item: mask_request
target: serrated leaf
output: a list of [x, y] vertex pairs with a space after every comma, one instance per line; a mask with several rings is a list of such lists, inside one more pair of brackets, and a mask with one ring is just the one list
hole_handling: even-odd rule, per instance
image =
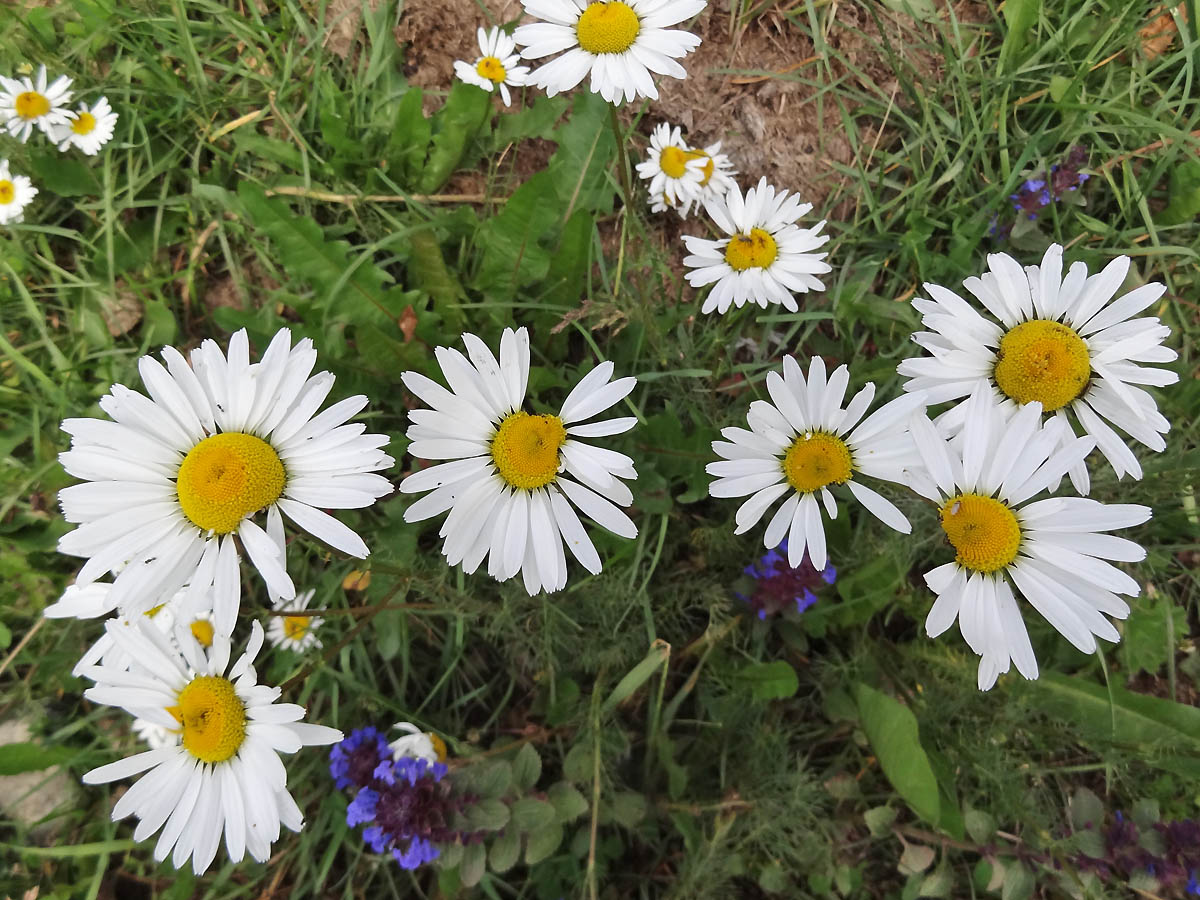
[[432, 135], [432, 125], [422, 112], [423, 94], [421, 88], [411, 87], [405, 92], [398, 105], [392, 131], [384, 154], [388, 161], [389, 174], [395, 173], [396, 180], [411, 187], [415, 186], [424, 163]]
[[940, 800], [938, 784], [927, 755], [920, 744], [918, 724], [912, 712], [893, 698], [863, 684], [856, 687], [856, 699], [863, 728], [884, 773], [893, 786], [919, 816], [936, 826], [940, 816]]
[[507, 829], [492, 841], [488, 856], [489, 866], [493, 872], [501, 873], [506, 872], [516, 864], [520, 853], [521, 843], [520, 833], [515, 829]]
[[782, 659], [769, 662], [753, 663], [742, 668], [736, 674], [737, 680], [748, 687], [754, 699], [762, 701], [788, 698], [795, 694], [799, 686], [798, 677], [793, 667]]
[[499, 799], [482, 799], [466, 809], [464, 814], [467, 822], [472, 830], [499, 831], [509, 824], [511, 815], [509, 806]]
[[455, 80], [444, 106], [433, 117], [432, 126], [435, 131], [419, 187], [422, 193], [436, 193], [460, 164], [469, 143], [475, 136], [491, 110], [491, 94], [471, 85]]
[[26, 772], [39, 771], [69, 760], [76, 752], [68, 747], [43, 747], [31, 742], [6, 744], [0, 747], [0, 776], [14, 775]]
[[884, 806], [878, 806], [867, 810], [864, 814], [864, 820], [872, 836], [877, 837], [890, 833], [892, 825], [897, 817], [897, 811], [894, 807]]
[[525, 862], [529, 865], [533, 865], [547, 858], [557, 850], [562, 841], [563, 833], [563, 826], [557, 823], [552, 823], [528, 833], [525, 854]]
[[554, 806], [559, 822], [565, 822], [573, 821], [587, 811], [588, 807], [587, 801], [583, 794], [570, 783], [563, 781], [551, 785], [547, 791], [547, 799]]
[[556, 812], [554, 807], [549, 803], [533, 797], [524, 797], [515, 801], [511, 807], [511, 821], [513, 827], [523, 832], [527, 832], [542, 828], [556, 821]]
[[498, 798], [507, 792], [512, 782], [512, 765], [506, 760], [495, 760], [490, 762], [480, 763], [465, 768], [456, 778], [462, 789], [485, 798]]
[[408, 237], [410, 248], [407, 270], [412, 285], [429, 294], [433, 302], [433, 310], [441, 319], [447, 329], [454, 332], [462, 331], [465, 315], [459, 304], [466, 297], [463, 289], [447, 267], [441, 248], [435, 236], [429, 229], [420, 228], [410, 231]]
[[609, 104], [598, 95], [583, 91], [576, 93], [571, 112], [553, 133], [558, 146], [546, 169], [559, 202], [555, 204], [557, 216], [568, 216], [580, 208], [603, 214], [611, 212], [615, 195], [614, 186], [610, 180], [609, 169], [617, 150], [610, 122]]
[[484, 873], [487, 855], [485, 846], [480, 842], [464, 846], [462, 859], [459, 865], [459, 871], [462, 884], [466, 887], [471, 887], [479, 883]]
[[513, 779], [514, 785], [519, 792], [526, 792], [535, 786], [541, 774], [542, 762], [537, 750], [529, 742], [521, 747], [512, 763]]
[[500, 212], [483, 223], [478, 231], [478, 240], [484, 249], [479, 271], [474, 282], [477, 289], [499, 299], [511, 299], [518, 287], [543, 279], [550, 267], [550, 253], [543, 242], [558, 220], [559, 213], [553, 200], [553, 189], [548, 174], [543, 171], [534, 174], [511, 195]]

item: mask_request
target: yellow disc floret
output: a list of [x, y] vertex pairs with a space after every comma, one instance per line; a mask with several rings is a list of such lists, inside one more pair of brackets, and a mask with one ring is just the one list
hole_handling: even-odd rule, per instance
[[1021, 528], [1013, 511], [1001, 500], [968, 492], [951, 498], [940, 511], [941, 526], [957, 552], [956, 560], [962, 566], [972, 571], [987, 574], [1005, 568], [1016, 558], [1021, 539]]
[[1005, 395], [1021, 404], [1039, 400], [1047, 412], [1061, 408], [1077, 398], [1085, 389], [1091, 373], [1090, 356], [1086, 342], [1071, 328], [1058, 322], [1046, 320], [1031, 320], [1016, 326], [1001, 339], [997, 353], [994, 375], [997, 386]]
[[444, 762], [448, 755], [448, 749], [444, 740], [434, 733], [430, 732], [427, 735], [439, 762]]
[[788, 450], [782, 462], [783, 471], [790, 485], [799, 493], [811, 493], [832, 484], [843, 484], [853, 476], [853, 465], [849, 449], [841, 439], [827, 432], [814, 431], [799, 435]]
[[584, 10], [576, 24], [577, 36], [581, 48], [586, 52], [599, 55], [626, 52], [636, 39], [641, 26], [637, 15], [629, 5], [618, 0], [610, 2], [593, 2]]
[[743, 271], [750, 268], [767, 268], [776, 259], [778, 252], [776, 241], [767, 231], [754, 227], [749, 233], [733, 236], [726, 247], [725, 258], [729, 266], [736, 271]]
[[17, 116], [27, 120], [36, 119], [45, 115], [50, 111], [51, 105], [49, 99], [37, 92], [24, 92], [16, 96], [14, 107]]
[[506, 417], [501, 423], [491, 445], [491, 455], [501, 477], [511, 486], [528, 490], [542, 487], [554, 480], [559, 467], [559, 450], [566, 440], [565, 426], [559, 417], [551, 415], [531, 415], [519, 410]]
[[499, 59], [492, 56], [480, 58], [476, 65], [476, 70], [479, 75], [495, 83], [500, 83], [505, 81], [506, 77], [506, 72], [505, 68]]
[[256, 436], [234, 432], [224, 432], [207, 437], [190, 450], [180, 466], [177, 478], [177, 490], [182, 510], [189, 520], [204, 531], [225, 534], [234, 532], [243, 518], [269, 505], [279, 498], [286, 481], [284, 468], [274, 449], [266, 442]]
[[715, 161], [709, 154], [704, 151], [691, 151], [691, 158], [700, 159], [704, 159], [705, 161], [701, 169], [703, 176], [701, 182], [701, 186], [707, 186], [715, 170]]
[[309, 629], [311, 622], [311, 617], [307, 616], [285, 616], [283, 619], [283, 631], [286, 638], [296, 641], [301, 641]]
[[220, 763], [228, 760], [236, 754], [243, 742], [246, 730], [246, 717], [244, 704], [237, 694], [233, 682], [221, 676], [200, 676], [193, 679], [178, 695], [177, 705], [166, 709], [181, 725], [183, 746], [193, 756], [207, 763]]
[[81, 136], [89, 134], [96, 128], [96, 118], [89, 112], [81, 111], [77, 113], [71, 127], [73, 132]]
[[686, 151], [670, 144], [661, 151], [659, 164], [664, 174], [673, 179], [682, 178], [686, 171], [686, 164], [689, 158]]
[[0, 205], [6, 205], [14, 201], [15, 194], [15, 186], [12, 181], [5, 179], [0, 181]]
[[202, 647], [207, 648], [211, 647], [214, 635], [214, 628], [211, 622], [205, 619], [196, 619], [191, 623], [190, 628], [191, 633], [196, 640]]

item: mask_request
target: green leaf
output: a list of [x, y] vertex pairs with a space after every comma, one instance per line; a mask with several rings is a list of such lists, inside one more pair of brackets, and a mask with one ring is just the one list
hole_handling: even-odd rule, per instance
[[398, 106], [391, 134], [384, 155], [388, 162], [388, 171], [400, 183], [410, 186], [415, 185], [421, 172], [432, 135], [432, 123], [422, 114], [423, 94], [421, 88], [411, 87], [404, 94]]
[[621, 703], [642, 687], [655, 671], [663, 667], [670, 657], [670, 645], [663, 641], [655, 640], [644, 659], [632, 668], [618, 683], [601, 707], [601, 715], [609, 714]]
[[920, 817], [931, 824], [937, 825], [941, 813], [938, 783], [926, 753], [920, 744], [917, 720], [911, 711], [893, 698], [863, 684], [857, 684], [855, 695], [863, 728], [884, 773], [897, 791]]
[[412, 285], [429, 294], [433, 302], [433, 310], [441, 319], [447, 329], [456, 332], [462, 331], [465, 316], [459, 305], [466, 295], [462, 287], [448, 269], [440, 246], [435, 235], [428, 228], [417, 228], [409, 233], [410, 254], [407, 262], [409, 279]]
[[736, 675], [738, 681], [748, 686], [754, 699], [762, 701], [788, 698], [795, 694], [799, 686], [798, 676], [790, 664], [782, 660], [776, 660], [771, 662], [753, 663], [739, 670]]
[[488, 831], [498, 831], [508, 825], [510, 818], [510, 807], [502, 801], [495, 799], [482, 799], [466, 809], [465, 818], [472, 829]]
[[989, 813], [974, 809], [968, 809], [964, 816], [965, 828], [972, 841], [980, 845], [989, 843], [997, 830], [997, 824], [995, 818]]
[[528, 835], [525, 853], [525, 862], [529, 865], [533, 865], [547, 858], [557, 850], [562, 841], [563, 835], [563, 826], [557, 823], [552, 823], [548, 825], [533, 831]]
[[557, 815], [554, 806], [547, 802], [533, 797], [524, 797], [511, 804], [511, 820], [513, 827], [523, 832], [527, 832], [544, 827], [556, 821]]
[[891, 828], [897, 817], [897, 811], [894, 807], [886, 806], [876, 806], [864, 812], [864, 820], [872, 837], [880, 837], [890, 833]]
[[463, 790], [487, 798], [497, 798], [503, 796], [512, 784], [512, 764], [505, 760], [496, 760], [468, 766], [456, 775], [456, 781]]
[[592, 781], [594, 776], [594, 752], [589, 740], [585, 738], [570, 748], [563, 761], [563, 774], [574, 783], [588, 783]]
[[1130, 604], [1133, 608], [1129, 617], [1122, 625], [1123, 637], [1120, 648], [1128, 675], [1131, 676], [1143, 670], [1151, 674], [1157, 673], [1174, 651], [1170, 638], [1171, 631], [1168, 618], [1172, 613], [1170, 598], [1149, 598], [1143, 597]]
[[487, 854], [484, 844], [475, 842], [464, 847], [462, 860], [459, 866], [459, 870], [462, 886], [471, 887], [478, 884], [484, 874]]
[[435, 132], [419, 186], [422, 193], [434, 193], [442, 187], [458, 166], [470, 141], [475, 137], [491, 110], [491, 94], [471, 85], [455, 80], [445, 104], [434, 116], [432, 125]]
[[537, 751], [529, 742], [521, 747], [513, 761], [513, 783], [518, 792], [526, 792], [536, 785], [542, 771], [542, 761]]
[[1036, 886], [1033, 874], [1021, 862], [1013, 861], [1005, 866], [1003, 886], [1001, 892], [1001, 900], [1027, 900], [1031, 897]]
[[1104, 805], [1097, 795], [1087, 788], [1078, 788], [1069, 802], [1069, 815], [1072, 828], [1076, 832], [1091, 828], [1098, 828], [1104, 823], [1105, 811]]
[[518, 287], [544, 278], [550, 267], [550, 253], [542, 241], [558, 220], [559, 213], [553, 200], [552, 185], [548, 174], [543, 171], [534, 174], [510, 196], [503, 209], [480, 226], [478, 240], [484, 249], [479, 271], [474, 282], [477, 289], [501, 300], [511, 299]]
[[1053, 75], [1050, 80], [1048, 90], [1049, 95], [1055, 103], [1061, 102], [1073, 84], [1073, 79], [1067, 77], [1062, 75]]
[[758, 886], [766, 893], [775, 894], [782, 893], [790, 887], [790, 880], [779, 863], [771, 863], [760, 870], [757, 882]]
[[0, 622], [0, 650], [8, 648], [11, 644], [12, 638], [12, 631], [2, 622]]
[[924, 872], [934, 861], [936, 857], [936, 851], [926, 845], [906, 844], [898, 864], [898, 868], [901, 874], [910, 875]]
[[610, 105], [598, 95], [587, 91], [576, 92], [571, 113], [553, 134], [558, 146], [546, 169], [559, 202], [554, 204], [556, 217], [567, 218], [580, 208], [603, 214], [612, 212], [615, 193], [609, 174], [610, 165], [616, 154], [616, 145], [610, 122]]
[[1200, 213], [1200, 161], [1185, 158], [1170, 168], [1168, 187], [1168, 206], [1154, 217], [1156, 223], [1163, 225], [1176, 225], [1191, 221]]
[[622, 791], [614, 794], [611, 798], [609, 805], [612, 820], [628, 829], [632, 829], [645, 818], [648, 810], [648, 804], [645, 796], [635, 792]]
[[547, 799], [554, 807], [560, 822], [568, 822], [576, 819], [588, 810], [588, 802], [581, 792], [568, 782], [564, 781], [551, 785], [547, 791]]
[[76, 751], [66, 747], [42, 747], [32, 742], [7, 744], [0, 747], [0, 777], [34, 771], [40, 771], [63, 762], [74, 756]]
[[1001, 50], [1001, 57], [1006, 59], [1025, 46], [1027, 32], [1037, 21], [1041, 6], [1041, 0], [1006, 0], [1003, 11], [1007, 29]]
[[102, 188], [93, 170], [80, 161], [68, 158], [61, 155], [49, 156], [38, 155], [29, 160], [35, 186], [40, 189], [64, 197], [93, 196], [102, 194]]
[[520, 833], [515, 829], [507, 829], [493, 840], [489, 852], [489, 866], [491, 870], [500, 873], [506, 872], [516, 864], [520, 853], [521, 843]]

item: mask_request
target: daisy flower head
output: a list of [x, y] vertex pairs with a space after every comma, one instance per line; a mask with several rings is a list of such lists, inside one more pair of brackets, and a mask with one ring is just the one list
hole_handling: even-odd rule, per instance
[[[322, 643], [315, 633], [322, 621], [320, 617], [308, 615], [277, 615], [271, 617], [267, 629], [267, 639], [272, 646], [285, 648], [297, 653], [306, 651], [310, 648], [321, 648]], [[280, 598], [274, 602], [273, 607], [276, 612], [299, 613], [305, 611], [315, 594], [314, 588], [300, 593], [294, 599], [288, 600]]]
[[474, 64], [459, 60], [454, 63], [455, 74], [461, 80], [490, 92], [498, 90], [506, 107], [511, 104], [510, 87], [525, 85], [529, 67], [519, 65], [520, 57], [515, 52], [516, 45], [513, 38], [496, 26], [487, 31], [481, 27], [477, 33], [481, 55]]
[[794, 292], [823, 291], [825, 285], [815, 276], [831, 272], [831, 266], [823, 260], [828, 254], [812, 252], [829, 241], [829, 235], [820, 235], [825, 219], [810, 228], [801, 228], [794, 223], [813, 208], [787, 191], [778, 191], [763, 177], [744, 197], [735, 184], [722, 199], [709, 203], [706, 208], [716, 225], [729, 236], [716, 241], [684, 234], [683, 240], [690, 254], [684, 260], [684, 265], [692, 269], [685, 277], [696, 288], [715, 283], [703, 304], [702, 313], [727, 312], [731, 306], [739, 308], [752, 301], [765, 309], [770, 304], [780, 304], [790, 311], [798, 311]]
[[699, 46], [701, 38], [686, 31], [669, 28], [698, 14], [707, 4], [707, 0], [611, 0], [596, 2], [585, 0], [521, 0], [525, 13], [542, 21], [517, 27], [513, 36], [524, 59], [538, 59], [566, 50], [562, 55], [532, 72], [530, 82], [545, 90], [549, 97], [572, 89], [590, 74], [590, 90], [615, 105], [641, 97], [659, 98], [652, 73], [683, 79], [687, 71], [676, 61]]
[[78, 147], [85, 155], [96, 155], [99, 151], [113, 136], [118, 116], [112, 109], [104, 96], [90, 106], [82, 103], [75, 112], [69, 114], [69, 120], [56, 126], [52, 133], [52, 139], [58, 144], [59, 151], [65, 151], [72, 146]]
[[782, 374], [769, 372], [765, 383], [772, 401], [752, 401], [746, 418], [750, 428], [728, 427], [721, 430], [725, 441], [713, 441], [713, 450], [722, 460], [707, 464], [706, 471], [715, 477], [709, 488], [712, 497], [748, 497], [735, 514], [736, 534], [744, 533], [756, 524], [778, 499], [786, 498], [768, 522], [763, 545], [770, 550], [786, 541], [787, 564], [798, 569], [806, 555], [815, 571], [825, 570], [828, 559], [821, 509], [835, 519], [838, 507], [830, 488], [844, 486], [855, 499], [889, 527], [908, 535], [912, 526], [898, 508], [863, 482], [867, 478], [907, 483], [907, 468], [919, 461], [906, 423], [914, 411], [925, 407], [923, 394], [904, 394], [864, 418], [874, 396], [875, 386], [869, 382], [843, 407], [850, 372], [844, 364], [827, 377], [823, 359], [813, 357], [807, 378], [794, 358], [785, 355]]
[[25, 208], [38, 193], [38, 189], [34, 187], [29, 177], [11, 174], [8, 159], [0, 159], [0, 225], [18, 224], [23, 221]]
[[682, 138], [679, 126], [673, 127], [667, 123], [659, 123], [652, 132], [647, 159], [637, 164], [636, 168], [640, 178], [649, 181], [648, 190], [653, 202], [662, 203], [664, 208], [679, 208], [686, 204], [689, 208], [699, 196], [704, 175], [704, 159], [693, 151]]
[[419, 727], [407, 722], [397, 722], [392, 729], [404, 732], [403, 736], [391, 742], [389, 748], [394, 759], [398, 760], [403, 757], [423, 759], [430, 763], [443, 762], [447, 759], [447, 748], [445, 742], [437, 735], [431, 732], [422, 732]]
[[[1065, 424], [1064, 440], [1072, 439], [1075, 421], [1090, 436], [1119, 477], [1142, 478], [1143, 470], [1132, 450], [1113, 425], [1152, 450], [1163, 451], [1170, 423], [1161, 415], [1153, 397], [1140, 385], [1163, 386], [1177, 382], [1178, 374], [1152, 365], [1173, 362], [1178, 353], [1163, 344], [1171, 330], [1157, 318], [1136, 316], [1161, 297], [1166, 285], [1151, 282], [1113, 299], [1126, 279], [1131, 259], [1118, 256], [1100, 272], [1089, 277], [1086, 264], [1076, 261], [1062, 277], [1062, 246], [1051, 245], [1039, 265], [1022, 268], [1014, 258], [1002, 253], [988, 255], [989, 272], [964, 280], [964, 287], [986, 309], [986, 316], [963, 297], [937, 284], [924, 285], [931, 299], [913, 299], [927, 329], [912, 338], [931, 355], [902, 361], [897, 371], [908, 379], [905, 389], [926, 391], [931, 404], [966, 399], [982, 384], [1008, 411], [1035, 401]], [[962, 402], [937, 418], [938, 428], [948, 437], [961, 431], [967, 414]], [[1080, 459], [1068, 474], [1078, 492], [1085, 495], [1091, 487], [1086, 461]]]
[[[292, 599], [296, 592], [285, 566], [283, 517], [336, 549], [359, 558], [369, 552], [359, 535], [323, 510], [367, 507], [392, 490], [389, 481], [376, 473], [394, 461], [381, 450], [388, 437], [366, 433], [364, 424], [344, 424], [367, 404], [364, 395], [345, 399], [316, 414], [333, 387], [334, 375], [324, 371], [310, 377], [317, 355], [309, 338], [292, 345], [290, 331], [281, 328], [258, 363], [251, 363], [245, 329], [231, 336], [227, 355], [210, 339], [190, 353], [190, 362], [171, 346], [161, 350], [165, 366], [148, 354], [138, 364], [149, 397], [117, 383], [98, 403], [111, 419], [66, 419], [61, 426], [73, 439], [59, 460], [68, 473], [84, 481], [58, 493], [65, 519], [80, 526], [59, 540], [60, 552], [87, 558], [75, 581], [83, 587], [110, 571], [115, 574], [109, 601], [128, 615], [143, 612], [186, 585], [192, 611], [210, 603], [217, 632], [230, 635], [238, 611], [240, 590], [239, 557], [243, 550], [261, 574], [272, 598]], [[265, 509], [265, 530], [253, 520]]]
[[1152, 511], [1141, 505], [1107, 504], [1081, 497], [1035, 497], [1048, 491], [1096, 446], [1094, 437], [1074, 437], [1058, 418], [1043, 424], [1041, 402], [1034, 400], [1010, 411], [994, 403], [987, 385], [979, 385], [967, 401], [961, 441], [947, 442], [924, 415], [914, 416], [909, 425], [923, 462], [911, 486], [938, 505], [941, 530], [956, 553], [955, 559], [925, 574], [925, 582], [937, 596], [926, 620], [926, 633], [935, 638], [957, 621], [964, 639], [979, 657], [978, 687], [988, 691], [1012, 663], [1026, 679], [1038, 678], [1038, 667], [1016, 598], [1019, 594], [1082, 653], [1095, 652], [1097, 636], [1116, 643], [1120, 636], [1106, 616], [1125, 619], [1130, 608], [1120, 595], [1137, 596], [1140, 587], [1134, 579], [1107, 561], [1138, 562], [1147, 554], [1136, 543], [1104, 532], [1147, 522]]
[[[86, 585], [69, 585], [57, 602], [45, 608], [43, 615], [48, 618], [61, 618], [92, 619], [107, 615], [117, 608], [111, 600], [113, 586], [109, 583], [94, 582]], [[73, 667], [72, 676], [79, 677], [88, 666], [99, 665], [127, 670], [135, 661], [114, 641], [106, 629]], [[153, 607], [141, 614], [142, 619], [153, 625], [170, 640], [174, 640], [173, 636], [177, 613], [182, 612], [185, 593], [181, 591], [166, 601]]]
[[137, 717], [179, 735], [179, 741], [91, 770], [82, 777], [85, 784], [106, 783], [145, 773], [116, 803], [111, 817], [115, 821], [134, 814], [139, 820], [133, 839], [141, 842], [162, 829], [153, 854], [159, 862], [170, 856], [177, 869], [190, 858], [194, 872], [202, 874], [213, 861], [223, 834], [229, 860], [239, 862], [245, 854], [265, 863], [282, 825], [299, 832], [304, 818], [286, 786], [286, 773], [278, 754], [339, 741], [344, 735], [334, 728], [300, 722], [306, 712], [300, 705], [276, 703], [281, 689], [259, 684], [253, 664], [265, 638], [261, 625], [255, 621], [245, 653], [230, 667], [230, 638], [217, 633], [207, 654], [194, 642], [181, 638], [175, 648], [153, 627], [125, 620], [108, 622], [109, 634], [137, 661], [130, 671], [95, 665], [84, 674], [96, 683], [84, 695], [97, 703], [121, 708]]
[[631, 458], [582, 440], [624, 433], [636, 424], [634, 416], [587, 422], [623, 399], [637, 384], [633, 376], [612, 380], [613, 363], [599, 363], [570, 391], [558, 414], [533, 415], [523, 410], [529, 371], [529, 338], [526, 328], [503, 331], [499, 361], [480, 338], [464, 333], [468, 355], [443, 346], [434, 351], [450, 390], [414, 371], [402, 374], [403, 385], [431, 408], [410, 410], [409, 451], [415, 458], [448, 461], [413, 473], [400, 484], [401, 493], [430, 492], [405, 510], [406, 522], [418, 522], [450, 511], [440, 530], [446, 562], [472, 574], [487, 556], [489, 575], [502, 582], [520, 573], [529, 594], [562, 589], [568, 580], [564, 544], [589, 573], [601, 572], [601, 560], [575, 509], [625, 539], [636, 537], [636, 527], [621, 508], [632, 504], [632, 492], [622, 480], [637, 478]]
[[41, 65], [34, 80], [27, 76], [17, 79], [0, 76], [0, 121], [11, 136], [25, 142], [35, 126], [52, 138], [54, 128], [69, 121], [70, 114], [66, 107], [73, 95], [69, 88], [73, 79], [62, 75], [47, 86], [46, 67]]

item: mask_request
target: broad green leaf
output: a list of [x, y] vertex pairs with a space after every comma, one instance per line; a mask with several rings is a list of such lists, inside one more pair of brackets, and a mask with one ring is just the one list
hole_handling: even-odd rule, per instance
[[30, 161], [31, 174], [35, 185], [41, 190], [64, 197], [101, 195], [102, 187], [95, 172], [81, 161], [58, 155], [52, 156], [36, 155]]
[[1007, 59], [1024, 47], [1026, 43], [1027, 32], [1037, 22], [1042, 0], [1006, 0], [1003, 11], [1007, 29], [1001, 51], [1001, 57]]
[[0, 777], [34, 771], [40, 771], [70, 759], [77, 752], [67, 747], [43, 747], [31, 742], [15, 743], [0, 746]]
[[891, 828], [897, 817], [897, 809], [889, 806], [878, 806], [867, 810], [864, 814], [864, 820], [872, 837], [880, 837], [891, 832]]
[[497, 299], [510, 300], [518, 287], [542, 279], [550, 268], [550, 253], [542, 241], [558, 220], [559, 213], [554, 199], [549, 175], [544, 171], [534, 174], [510, 196], [503, 209], [480, 226], [478, 239], [483, 248], [483, 258], [474, 283], [477, 289]]
[[1105, 806], [1095, 793], [1086, 788], [1078, 788], [1069, 802], [1069, 817], [1073, 831], [1079, 831], [1089, 828], [1098, 828], [1103, 824], [1105, 816]]
[[1156, 223], [1163, 225], [1174, 225], [1192, 221], [1200, 212], [1200, 160], [1185, 158], [1170, 168], [1168, 184], [1168, 206], [1154, 217]]
[[388, 162], [388, 173], [398, 181], [410, 187], [415, 185], [422, 169], [432, 135], [432, 125], [422, 112], [423, 94], [420, 88], [410, 87], [404, 94], [398, 105], [393, 127], [384, 155]]
[[542, 768], [541, 757], [531, 743], [525, 743], [518, 751], [513, 761], [513, 782], [517, 791], [526, 792], [535, 786], [540, 776]]
[[920, 817], [931, 824], [937, 825], [940, 817], [940, 803], [938, 783], [926, 753], [920, 744], [918, 724], [912, 711], [893, 698], [864, 684], [857, 684], [855, 694], [861, 722], [876, 757], [885, 775], [897, 791]]
[[510, 809], [503, 801], [494, 799], [481, 799], [469, 807], [465, 812], [466, 819], [472, 829], [487, 831], [498, 831], [510, 823]]
[[978, 844], [986, 844], [991, 841], [997, 829], [997, 824], [995, 818], [987, 812], [975, 809], [968, 809], [964, 816], [965, 828], [972, 841]]
[[455, 79], [445, 105], [434, 115], [432, 125], [435, 133], [419, 186], [421, 193], [436, 193], [460, 164], [469, 143], [475, 136], [491, 111], [491, 94]]
[[526, 833], [544, 827], [556, 821], [556, 812], [554, 807], [548, 802], [532, 797], [524, 797], [515, 801], [511, 807], [511, 819], [512, 827]]
[[428, 228], [417, 228], [409, 232], [410, 253], [407, 265], [411, 285], [429, 294], [433, 302], [433, 309], [448, 330], [455, 332], [461, 331], [464, 323], [464, 312], [458, 305], [466, 297], [462, 287], [448, 269], [436, 236]]
[[616, 154], [616, 145], [611, 125], [609, 104], [598, 95], [587, 91], [576, 92], [571, 113], [553, 133], [559, 148], [548, 163], [547, 170], [559, 201], [555, 206], [557, 215], [565, 218], [580, 208], [603, 214], [612, 212], [615, 193], [609, 174], [609, 168]]
[[492, 871], [499, 873], [507, 872], [516, 863], [520, 853], [521, 843], [521, 833], [512, 827], [499, 835], [492, 841], [488, 856], [489, 865]]
[[753, 663], [740, 669], [736, 675], [737, 680], [748, 687], [752, 696], [757, 700], [785, 699], [794, 695], [799, 687], [798, 677], [793, 667], [783, 659], [769, 662]]
[[562, 841], [563, 833], [563, 827], [557, 823], [552, 823], [530, 833], [527, 838], [525, 857], [526, 864], [533, 865], [547, 858], [557, 850]]
[[507, 760], [495, 760], [488, 762], [478, 763], [465, 767], [456, 774], [455, 780], [464, 790], [486, 798], [498, 798], [507, 792], [512, 782], [512, 766]]
[[645, 796], [639, 793], [626, 791], [621, 791], [612, 795], [609, 802], [609, 809], [612, 820], [628, 829], [632, 829], [645, 818], [648, 810], [648, 804]]
[[1131, 676], [1143, 670], [1151, 674], [1156, 674], [1175, 650], [1171, 644], [1168, 618], [1174, 611], [1170, 608], [1171, 598], [1153, 598], [1141, 597], [1133, 602], [1131, 615], [1122, 624], [1123, 635], [1119, 651], [1124, 660], [1127, 673]]
[[463, 886], [470, 887], [475, 885], [481, 880], [485, 870], [487, 852], [483, 843], [465, 845], [463, 852], [463, 856], [459, 866], [459, 872]]
[[568, 782], [563, 781], [551, 785], [547, 791], [547, 799], [554, 807], [560, 822], [572, 822], [588, 810], [588, 802], [581, 792]]

